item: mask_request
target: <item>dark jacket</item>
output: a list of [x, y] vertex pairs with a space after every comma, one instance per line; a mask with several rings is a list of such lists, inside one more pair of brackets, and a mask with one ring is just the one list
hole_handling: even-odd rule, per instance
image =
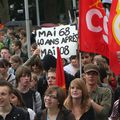
[[[59, 112], [57, 117], [56, 120], [75, 120], [75, 118], [71, 111], [66, 109], [64, 106]], [[47, 109], [43, 110], [41, 114], [38, 114], [38, 117], [37, 115], [38, 119], [39, 120], [47, 120], [47, 110], [45, 110]]]
[[0, 115], [0, 120], [30, 120], [29, 113], [27, 111], [17, 107], [13, 106], [12, 105], [12, 109], [10, 113], [8, 114], [7, 115], [5, 119]]
[[120, 86], [118, 86], [115, 91], [114, 94], [114, 102], [119, 99], [120, 95]]
[[28, 54], [23, 52], [24, 51], [21, 51], [20, 56], [22, 59], [24, 64], [28, 59]]
[[89, 110], [82, 115], [79, 120], [95, 120], [95, 113], [93, 107], [91, 106]]

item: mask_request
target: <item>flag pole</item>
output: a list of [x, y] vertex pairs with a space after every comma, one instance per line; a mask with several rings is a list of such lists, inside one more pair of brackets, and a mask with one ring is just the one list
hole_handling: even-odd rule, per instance
[[79, 58], [80, 70], [80, 78], [82, 78], [82, 65], [81, 56], [81, 52], [79, 52]]
[[[77, 10], [76, 5], [76, 0], [73, 0], [73, 5], [74, 17], [76, 28], [78, 31], [78, 27], [80, 26], [78, 26], [78, 22], [76, 14], [76, 8]], [[80, 77], [82, 77], [82, 65], [81, 56], [81, 52], [79, 52], [79, 45], [78, 48], [79, 56], [79, 60], [80, 72]], [[79, 42], [78, 44], [80, 44]]]
[[[82, 78], [82, 57], [81, 57], [82, 55], [80, 50], [80, 45], [81, 43], [80, 42], [78, 43], [79, 44], [78, 49], [79, 49], [80, 78]], [[80, 39], [80, 35], [81, 35], [81, 33], [79, 33], [80, 31], [78, 32], [78, 35], [79, 37], [78, 38]], [[78, 29], [80, 25], [77, 26]], [[80, 21], [80, 17], [79, 17], [79, 21]], [[76, 22], [80, 24], [80, 22]], [[80, 4], [80, 2], [78, 4]], [[81, 41], [79, 40], [79, 41]]]

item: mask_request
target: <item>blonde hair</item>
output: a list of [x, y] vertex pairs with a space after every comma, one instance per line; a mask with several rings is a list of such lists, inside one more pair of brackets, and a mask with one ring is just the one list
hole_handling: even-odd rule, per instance
[[88, 91], [86, 87], [85, 82], [84, 80], [80, 78], [77, 78], [72, 81], [71, 82], [69, 88], [68, 96], [67, 97], [64, 103], [65, 107], [70, 110], [72, 110], [73, 106], [73, 103], [71, 93], [71, 86], [75, 86], [82, 91], [81, 107], [81, 109], [85, 110], [88, 105], [88, 101], [89, 97]]

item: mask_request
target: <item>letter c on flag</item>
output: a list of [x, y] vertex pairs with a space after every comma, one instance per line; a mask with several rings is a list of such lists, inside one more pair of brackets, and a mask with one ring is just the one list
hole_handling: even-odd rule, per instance
[[102, 18], [103, 17], [101, 13], [98, 9], [92, 9], [88, 11], [86, 15], [86, 21], [88, 29], [93, 32], [98, 32], [102, 31], [102, 27], [98, 26], [94, 26], [92, 23], [92, 18], [95, 14], [98, 15], [99, 18]]

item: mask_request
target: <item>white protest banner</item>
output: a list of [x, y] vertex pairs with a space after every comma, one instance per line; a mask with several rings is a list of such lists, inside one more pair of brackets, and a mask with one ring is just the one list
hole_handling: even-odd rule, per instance
[[77, 46], [78, 34], [78, 30], [77, 32], [76, 27], [74, 24], [73, 26], [69, 25], [59, 25], [61, 26], [46, 28], [42, 28], [36, 31], [37, 35], [36, 33], [36, 42], [41, 51], [41, 57], [42, 59], [45, 55], [49, 54], [54, 56], [57, 57], [57, 47], [61, 48], [60, 49], [61, 54], [62, 58], [68, 58], [72, 55], [75, 55], [76, 53]]

